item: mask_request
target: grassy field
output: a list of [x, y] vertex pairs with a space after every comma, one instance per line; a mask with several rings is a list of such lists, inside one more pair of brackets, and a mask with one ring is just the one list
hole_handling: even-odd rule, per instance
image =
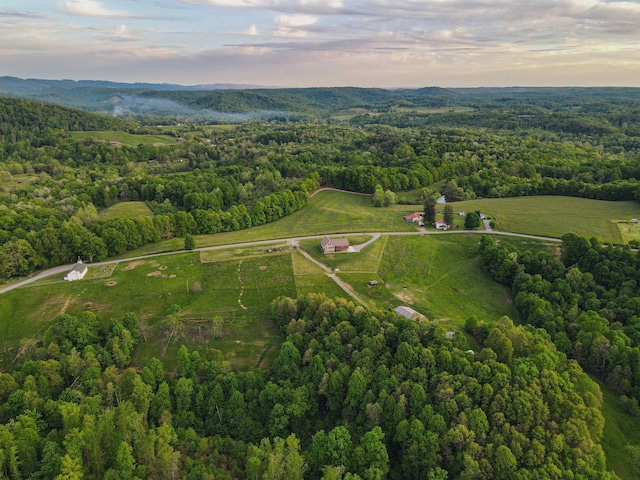
[[410, 113], [431, 114], [454, 113], [464, 113], [476, 111], [471, 107], [456, 106], [454, 107], [419, 107], [394, 107], [392, 111], [403, 113]]
[[505, 315], [517, 320], [517, 312], [512, 304], [508, 289], [492, 280], [482, 267], [481, 261], [475, 254], [478, 244], [479, 238], [471, 235], [455, 235], [457, 236], [389, 237], [382, 259], [379, 273], [396, 297], [432, 319], [448, 321], [461, 326], [472, 314], [481, 320], [493, 321]]
[[[372, 306], [380, 308], [388, 308], [400, 305], [410, 305], [431, 319], [449, 322], [459, 328], [473, 314], [479, 319], [493, 321], [506, 314], [516, 321], [517, 313], [512, 304], [508, 289], [494, 282], [484, 270], [476, 253], [479, 237], [470, 235], [401, 237], [384, 235], [376, 241], [364, 248], [362, 252], [325, 255], [320, 252], [317, 240], [301, 241], [301, 247], [316, 259], [332, 269], [338, 268], [340, 278], [353, 287], [354, 291]], [[378, 288], [371, 288], [366, 285], [371, 280], [378, 280], [382, 285]], [[507, 239], [515, 242], [536, 245], [536, 242], [519, 239]]]
[[550, 196], [538, 196], [497, 199], [486, 199], [460, 202], [453, 204], [454, 211], [468, 211], [479, 210], [483, 213], [496, 217], [500, 230], [512, 232], [554, 237], [560, 237], [566, 233], [571, 232], [588, 237], [595, 236], [605, 243], [609, 242], [619, 244], [624, 242], [616, 221], [640, 217], [640, 203], [632, 201], [611, 202], [570, 197]]
[[77, 140], [86, 140], [91, 139], [106, 142], [116, 142], [119, 144], [129, 146], [136, 146], [140, 144], [149, 145], [174, 145], [178, 143], [176, 138], [165, 135], [135, 135], [124, 132], [116, 131], [75, 131], [70, 133], [73, 138]]
[[297, 294], [300, 296], [310, 293], [314, 293], [321, 292], [330, 297], [342, 297], [351, 300], [351, 297], [347, 294], [331, 279], [326, 276], [325, 271], [298, 252], [294, 252], [292, 256], [292, 262]]
[[153, 212], [148, 207], [145, 202], [131, 201], [127, 202], [120, 202], [99, 212], [99, 220], [108, 220], [116, 218], [138, 218], [148, 216], [154, 216]]
[[[138, 315], [148, 341], [138, 348], [133, 362], [141, 366], [153, 356], [161, 357], [170, 369], [174, 364], [175, 354], [181, 344], [203, 349], [207, 346], [221, 350], [235, 368], [243, 369], [266, 364], [276, 354], [282, 337], [269, 319], [269, 303], [279, 295], [296, 296], [296, 291], [290, 254], [266, 254], [259, 256], [201, 263], [199, 254], [193, 253], [165, 257], [158, 260], [120, 262], [109, 277], [107, 269], [90, 267], [88, 277], [80, 282], [64, 282], [61, 275], [37, 282], [26, 288], [8, 292], [0, 296], [0, 350], [5, 361], [14, 356], [23, 339], [33, 337], [38, 338], [57, 315], [64, 313], [77, 315], [86, 310], [108, 317], [121, 318], [126, 312], [133, 311]], [[180, 316], [184, 324], [184, 335], [168, 343], [166, 323], [169, 307], [174, 304], [181, 306]], [[219, 340], [211, 336], [211, 320], [220, 316], [224, 322], [224, 333]]]
[[640, 241], [640, 224], [636, 223], [635, 224], [628, 221], [622, 221], [617, 223], [618, 228], [625, 244], [632, 240], [636, 240]]
[[323, 254], [320, 249], [318, 240], [307, 240], [300, 242], [300, 246], [315, 259], [328, 266], [333, 270], [338, 269], [342, 272], [377, 272], [379, 267], [383, 251], [387, 240], [387, 236], [382, 236], [377, 240], [364, 248], [361, 252], [349, 253]]
[[[370, 196], [331, 191], [321, 191], [311, 199], [304, 208], [274, 222], [244, 230], [208, 235], [199, 235], [195, 237], [197, 247], [212, 246], [255, 241], [313, 235], [364, 232], [405, 231], [416, 231], [417, 227], [403, 221], [403, 216], [413, 211], [415, 207], [398, 205], [390, 208], [379, 208], [371, 207]], [[123, 258], [171, 251], [171, 240], [165, 240], [128, 252], [121, 257]]]
[[28, 187], [38, 179], [39, 175], [23, 174], [19, 174], [13, 175], [9, 178], [7, 173], [8, 180], [2, 180], [0, 187], [0, 191], [8, 192], [12, 192], [18, 190]]
[[633, 480], [639, 478], [634, 470], [631, 457], [625, 449], [626, 445], [640, 445], [640, 430], [638, 427], [638, 420], [624, 411], [623, 404], [617, 395], [602, 385], [599, 386], [603, 394], [603, 401], [602, 412], [605, 418], [605, 424], [602, 443], [607, 459], [607, 467], [612, 470], [620, 477], [624, 480]]
[[[358, 296], [368, 303], [369, 308], [381, 309], [385, 310], [404, 303], [400, 300], [386, 287], [382, 278], [376, 273], [354, 273], [341, 271], [338, 275], [343, 281], [350, 285]], [[379, 285], [369, 288], [368, 283], [373, 280], [378, 281]]]

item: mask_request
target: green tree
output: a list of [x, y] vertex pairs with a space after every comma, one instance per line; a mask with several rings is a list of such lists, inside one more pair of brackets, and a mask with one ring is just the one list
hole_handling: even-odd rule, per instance
[[444, 208], [443, 219], [446, 224], [450, 229], [453, 225], [454, 219], [454, 215], [452, 206], [450, 204], [446, 204]]
[[372, 203], [374, 207], [383, 207], [385, 204], [385, 192], [383, 188], [379, 183], [375, 188], [374, 193], [372, 197]]
[[468, 212], [466, 215], [464, 225], [465, 229], [471, 229], [479, 227], [481, 224], [481, 220], [479, 215], [475, 212]]
[[193, 235], [189, 234], [186, 234], [184, 240], [184, 249], [189, 251], [195, 249], [195, 241]]
[[436, 193], [430, 190], [423, 192], [424, 198], [423, 197], [424, 220], [425, 225], [434, 225], [436, 218], [436, 202], [438, 197]]
[[386, 190], [384, 194], [384, 206], [388, 206], [395, 205], [397, 202], [397, 198], [396, 194], [392, 191], [390, 190]]

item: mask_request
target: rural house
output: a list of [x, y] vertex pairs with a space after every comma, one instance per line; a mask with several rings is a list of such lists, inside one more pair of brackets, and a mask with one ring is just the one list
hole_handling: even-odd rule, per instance
[[321, 249], [324, 254], [329, 254], [333, 253], [346, 252], [349, 248], [349, 241], [347, 238], [337, 239], [329, 239], [326, 235], [321, 241]]
[[448, 226], [444, 220], [437, 220], [435, 223], [435, 225], [436, 229], [441, 230], [448, 230], [449, 227]]
[[82, 259], [78, 259], [78, 263], [64, 278], [65, 281], [73, 281], [82, 279], [86, 274], [88, 270], [87, 264], [83, 264]]
[[404, 217], [404, 221], [412, 223], [418, 223], [423, 221], [423, 215], [425, 215], [421, 212], [416, 212], [411, 214]]

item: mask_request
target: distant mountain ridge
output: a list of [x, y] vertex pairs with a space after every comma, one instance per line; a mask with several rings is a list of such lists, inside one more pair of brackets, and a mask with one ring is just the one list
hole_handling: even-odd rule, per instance
[[110, 113], [115, 116], [148, 115], [179, 117], [199, 121], [232, 122], [261, 119], [282, 119], [350, 113], [381, 113], [414, 111], [414, 115], [429, 115], [428, 109], [461, 106], [479, 107], [484, 106], [534, 105], [554, 110], [566, 109], [568, 105], [582, 105], [585, 101], [594, 105], [601, 101], [640, 102], [640, 88], [608, 87], [512, 87], [444, 88], [432, 86], [414, 89], [404, 88], [391, 89], [351, 87], [278, 88], [242, 84], [216, 83], [185, 86], [165, 83], [127, 83], [96, 80], [56, 80], [24, 79], [6, 76], [0, 78], [0, 95], [40, 100], [91, 111]]
[[117, 82], [98, 80], [72, 80], [68, 79], [58, 80], [34, 79], [23, 79], [16, 77], [4, 76], [0, 78], [0, 92], [11, 90], [12, 92], [16, 90], [31, 91], [40, 89], [59, 88], [71, 89], [87, 87], [94, 88], [133, 89], [156, 90], [206, 90], [229, 89], [251, 89], [268, 88], [263, 86], [246, 84], [221, 83], [190, 85], [185, 85], [165, 83], [153, 83], [137, 82], [133, 83]]

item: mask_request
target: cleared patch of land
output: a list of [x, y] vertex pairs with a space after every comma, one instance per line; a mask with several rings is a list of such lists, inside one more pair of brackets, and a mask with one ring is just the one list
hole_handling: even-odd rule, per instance
[[113, 205], [99, 212], [99, 220], [108, 220], [116, 218], [139, 218], [149, 216], [154, 216], [153, 212], [148, 207], [145, 202], [133, 201], [121, 202]]
[[450, 107], [419, 107], [394, 107], [392, 111], [403, 113], [435, 114], [452, 113], [466, 113], [475, 111], [475, 109], [471, 107], [458, 106]]
[[[170, 369], [175, 365], [176, 353], [181, 344], [197, 349], [214, 348], [222, 351], [235, 369], [251, 368], [258, 365], [258, 360], [267, 362], [276, 354], [283, 338], [270, 320], [269, 303], [279, 295], [297, 296], [290, 255], [277, 255], [252, 258], [237, 258], [219, 262], [201, 263], [197, 253], [192, 253], [134, 262], [121, 261], [108, 278], [91, 278], [94, 267], [90, 267], [88, 277], [82, 281], [64, 282], [61, 275], [37, 282], [25, 289], [14, 290], [0, 296], [0, 351], [4, 362], [11, 361], [24, 339], [39, 338], [56, 316], [62, 313], [77, 315], [86, 310], [108, 317], [120, 318], [128, 311], [138, 314], [147, 341], [140, 344], [134, 359], [134, 365], [143, 365], [153, 356], [161, 358]], [[173, 303], [180, 306], [181, 333], [168, 342], [168, 312]], [[221, 334], [219, 339], [213, 335], [212, 321], [217, 318], [222, 319]]]
[[309, 293], [325, 293], [329, 298], [339, 297], [347, 299], [349, 302], [354, 300], [330, 278], [324, 274], [319, 274], [317, 275], [304, 275], [296, 276], [295, 279], [296, 287], [298, 295], [305, 295]]
[[616, 221], [640, 217], [640, 203], [632, 201], [622, 201], [616, 202], [557, 196], [536, 196], [496, 199], [486, 199], [452, 203], [454, 211], [471, 211], [478, 210], [495, 218], [499, 226], [500, 230], [542, 236], [559, 237], [569, 232], [588, 237], [595, 236], [605, 243], [609, 242], [619, 244], [624, 242]]
[[462, 326], [468, 317], [475, 316], [480, 320], [493, 321], [505, 315], [517, 320], [517, 312], [511, 302], [511, 298], [507, 288], [495, 282], [483, 269], [480, 258], [475, 255], [480, 237], [469, 235], [442, 236], [406, 237], [389, 237], [378, 273], [397, 298], [424, 314], [430, 319], [449, 320]]
[[129, 146], [136, 146], [140, 144], [147, 145], [173, 145], [178, 143], [176, 138], [165, 135], [136, 135], [118, 131], [76, 131], [68, 133], [76, 140], [93, 140], [105, 142], [117, 142], [117, 144]]
[[[517, 320], [517, 312], [512, 304], [508, 289], [497, 283], [485, 272], [480, 259], [476, 254], [480, 238], [474, 235], [436, 236], [383, 236], [358, 253], [344, 253], [325, 255], [320, 252], [318, 239], [302, 241], [300, 246], [317, 260], [333, 269], [338, 268], [340, 277], [354, 289], [355, 293], [372, 306], [380, 308], [389, 308], [401, 305], [409, 305], [432, 320], [448, 322], [458, 327], [463, 326], [467, 318], [474, 315], [480, 320], [493, 321], [505, 315]], [[520, 239], [510, 240], [519, 243], [524, 243], [536, 247], [538, 242]], [[379, 280], [380, 287], [367, 287], [369, 280]]]
[[623, 239], [624, 244], [630, 242], [628, 241], [635, 240], [640, 241], [640, 223], [632, 223], [629, 221], [619, 221], [617, 224]]
[[[398, 300], [390, 290], [384, 284], [384, 280], [376, 273], [354, 273], [340, 272], [338, 275], [343, 281], [352, 287], [354, 292], [362, 299], [367, 302], [370, 308], [385, 309], [385, 310], [404, 303]], [[368, 286], [368, 283], [373, 280], [378, 282], [378, 286]]]
[[29, 186], [33, 183], [38, 180], [38, 175], [24, 174], [16, 174], [9, 177], [7, 173], [7, 178], [2, 180], [0, 187], [0, 191], [11, 192], [23, 189]]
[[607, 460], [607, 467], [613, 470], [622, 480], [633, 480], [639, 478], [636, 474], [631, 456], [626, 450], [626, 445], [640, 445], [640, 430], [638, 426], [638, 419], [626, 413], [619, 397], [614, 393], [602, 385], [599, 385], [603, 395], [602, 412], [605, 418], [605, 423], [602, 444]]

